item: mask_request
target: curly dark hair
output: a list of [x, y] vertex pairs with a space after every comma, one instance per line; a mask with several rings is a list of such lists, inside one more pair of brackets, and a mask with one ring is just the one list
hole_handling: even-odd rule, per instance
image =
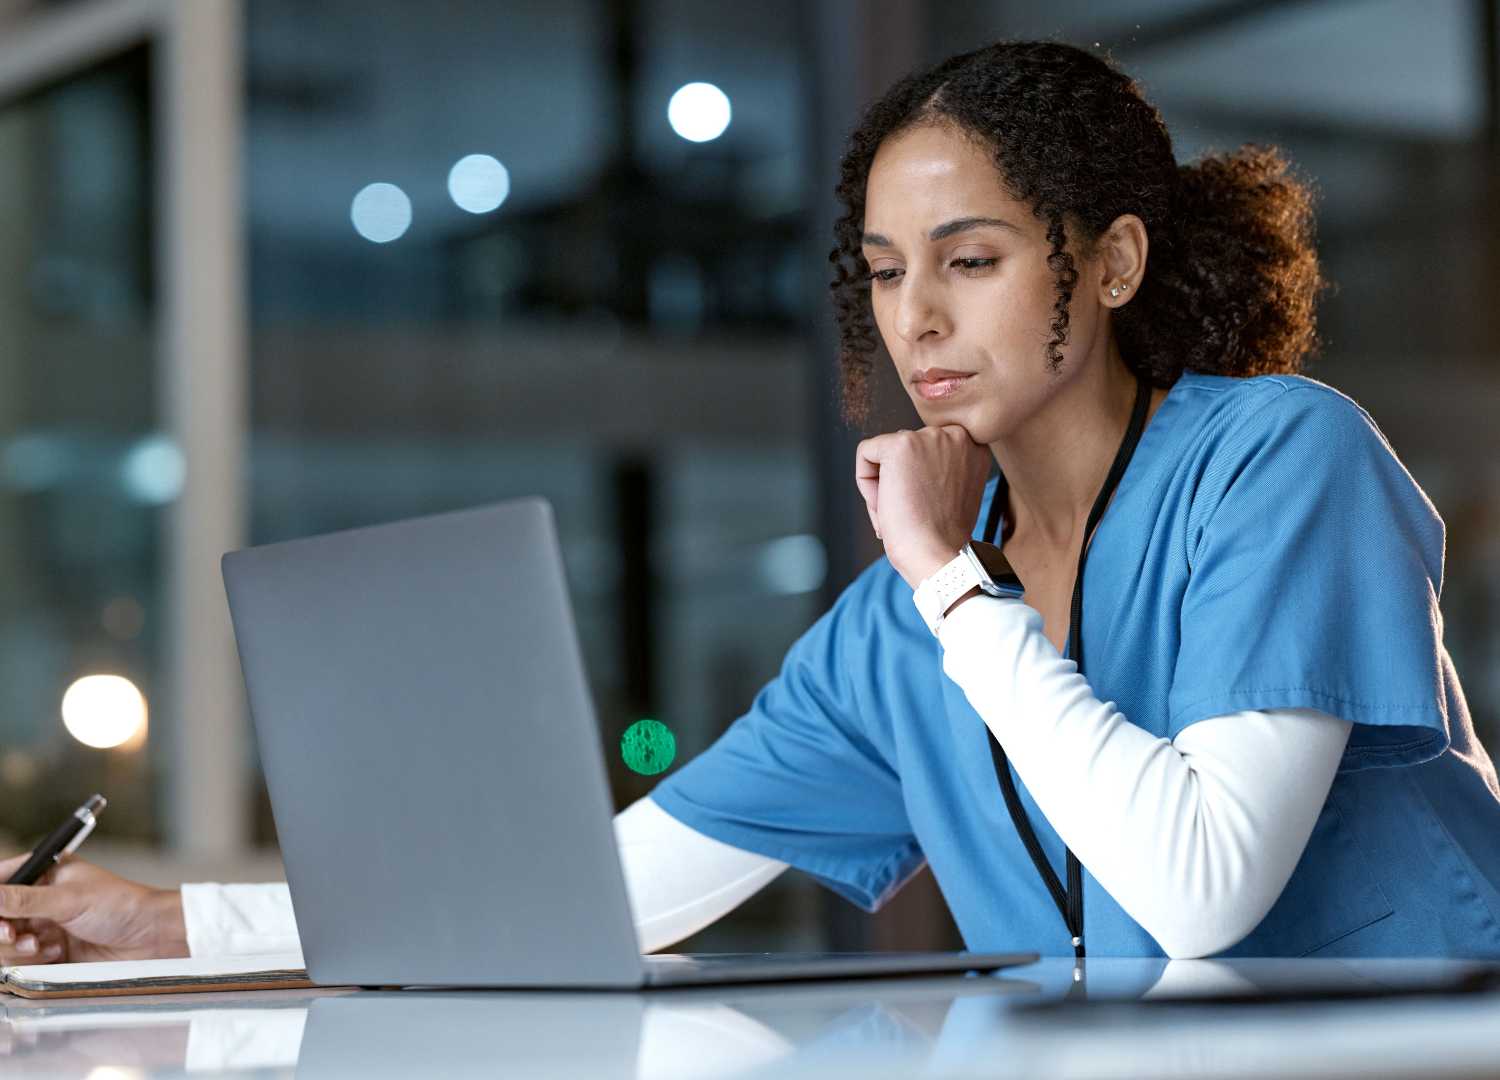
[[868, 377], [877, 343], [870, 301], [869, 267], [861, 253], [866, 181], [879, 145], [892, 135], [922, 124], [950, 124], [992, 151], [1006, 190], [1045, 222], [1057, 295], [1046, 357], [1055, 371], [1068, 335], [1069, 307], [1078, 278], [1073, 251], [1089, 258], [1101, 233], [1121, 214], [1134, 213], [1144, 222], [1150, 241], [1148, 270], [1132, 302], [1112, 312], [1114, 331], [1126, 364], [1158, 386], [1170, 386], [1186, 370], [1238, 376], [1295, 371], [1318, 348], [1314, 305], [1324, 286], [1313, 241], [1312, 190], [1289, 173], [1288, 162], [1276, 148], [1247, 144], [1234, 153], [1208, 155], [1196, 163], [1178, 166], [1163, 119], [1130, 78], [1101, 57], [1062, 43], [1000, 41], [903, 78], [867, 109], [848, 141], [835, 191], [845, 210], [834, 225], [832, 294], [839, 333], [844, 417], [859, 424], [868, 416]]

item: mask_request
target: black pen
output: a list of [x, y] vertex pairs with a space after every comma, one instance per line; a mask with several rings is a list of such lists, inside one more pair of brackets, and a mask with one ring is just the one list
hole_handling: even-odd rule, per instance
[[31, 856], [9, 879], [5, 884], [20, 885], [32, 885], [64, 855], [72, 853], [95, 828], [98, 813], [106, 807], [107, 801], [102, 795], [96, 794], [91, 797], [35, 848]]

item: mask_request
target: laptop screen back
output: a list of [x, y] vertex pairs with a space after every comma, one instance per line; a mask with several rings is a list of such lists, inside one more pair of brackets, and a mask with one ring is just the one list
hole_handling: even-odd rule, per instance
[[613, 811], [549, 503], [533, 498], [249, 549], [224, 556], [223, 570], [256, 735], [310, 976], [321, 983], [579, 986], [638, 985], [642, 969], [610, 823]]

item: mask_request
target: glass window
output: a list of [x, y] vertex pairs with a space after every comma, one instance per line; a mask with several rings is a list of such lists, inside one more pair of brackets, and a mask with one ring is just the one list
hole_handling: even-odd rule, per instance
[[[251, 248], [252, 542], [258, 543], [539, 492], [555, 504], [579, 628], [618, 805], [645, 794], [657, 780], [626, 767], [619, 742], [630, 723], [654, 718], [675, 732], [679, 761], [705, 748], [777, 670], [787, 644], [818, 615], [825, 557], [817, 531], [804, 318], [824, 297], [799, 279], [808, 240], [802, 203], [796, 4], [775, 0], [751, 13], [679, 2], [613, 6], [573, 0], [538, 5], [385, 5], [377, 19], [357, 0], [246, 4], [248, 61], [247, 182]], [[786, 934], [782, 912], [815, 887], [793, 875], [719, 934]], [[261, 790], [258, 838], [273, 838]]]
[[151, 779], [165, 760], [158, 732], [150, 728], [150, 709], [162, 688], [162, 509], [176, 497], [184, 472], [179, 452], [160, 432], [156, 378], [151, 206], [150, 55], [144, 47], [24, 98], [0, 104], [0, 820], [21, 844], [47, 831], [95, 790], [107, 793], [111, 810], [101, 818], [101, 835], [157, 842], [163, 829]]

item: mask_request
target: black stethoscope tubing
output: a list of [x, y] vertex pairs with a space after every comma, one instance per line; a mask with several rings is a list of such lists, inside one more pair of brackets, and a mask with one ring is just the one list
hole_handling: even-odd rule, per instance
[[[1076, 958], [1085, 958], [1082, 867], [1071, 849], [1066, 849], [1067, 889], [1063, 887], [1044, 853], [1022, 805], [1010, 771], [1006, 754], [993, 732], [989, 732], [990, 749], [998, 782], [1011, 818], [1019, 835], [1062, 917], [1070, 935]], [[1083, 650], [1081, 632], [1084, 575], [1090, 539], [1133, 455], [1145, 426], [1150, 396], [1150, 384], [1144, 376], [1138, 376], [1136, 397], [1130, 422], [1108, 474], [1087, 519], [1071, 602], [1068, 655], [1075, 661], [1079, 673], [1083, 672]], [[1001, 474], [992, 500], [983, 537], [985, 542], [994, 543], [1008, 491], [1007, 481]]]

